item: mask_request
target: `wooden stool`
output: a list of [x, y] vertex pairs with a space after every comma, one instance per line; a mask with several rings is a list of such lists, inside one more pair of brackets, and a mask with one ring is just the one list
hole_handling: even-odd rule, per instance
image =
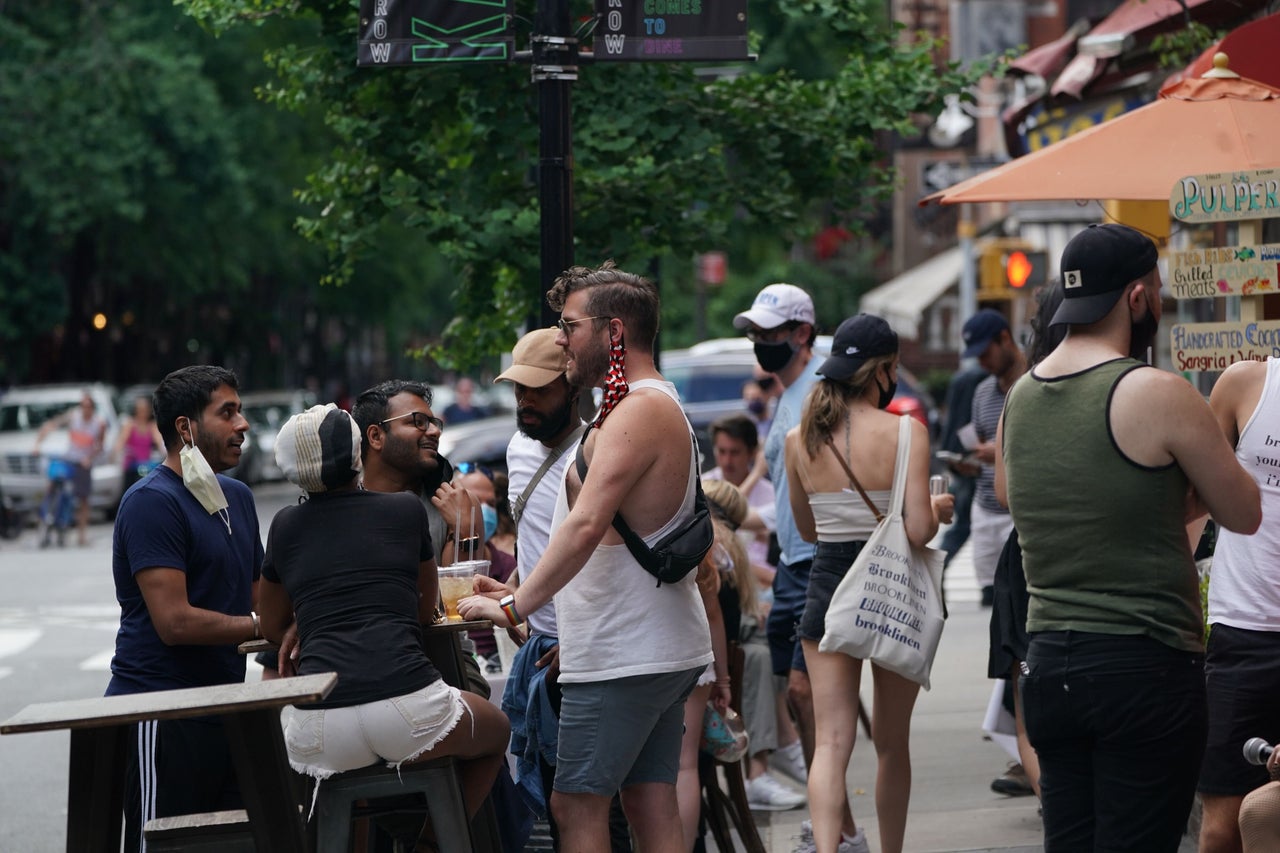
[[[472, 838], [455, 761], [450, 757], [401, 766], [399, 772], [380, 765], [336, 775], [320, 782], [317, 803], [317, 853], [345, 853], [350, 849], [351, 825], [356, 802], [360, 800], [375, 800], [411, 794], [425, 795], [425, 806], [435, 832], [437, 846], [442, 853], [472, 853]], [[372, 804], [363, 814], [378, 815], [377, 805]]]
[[[750, 809], [745, 790], [744, 772], [749, 756], [745, 756], [738, 762], [721, 764], [706, 754], [699, 754], [699, 776], [702, 789], [703, 813], [718, 848], [724, 853], [730, 853], [735, 849], [730, 830], [736, 830], [743, 848], [749, 853], [765, 853], [765, 848], [761, 840]], [[728, 646], [728, 669], [731, 682], [730, 708], [741, 713], [741, 690], [745, 656], [740, 643], [730, 642]], [[726, 782], [722, 788], [718, 771], [722, 766]]]

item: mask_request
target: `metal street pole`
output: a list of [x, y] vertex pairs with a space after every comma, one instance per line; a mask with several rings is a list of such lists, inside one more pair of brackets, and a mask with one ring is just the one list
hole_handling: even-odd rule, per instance
[[573, 263], [573, 167], [571, 109], [571, 88], [577, 77], [578, 45], [571, 33], [568, 0], [539, 0], [532, 39], [533, 56], [532, 81], [538, 86], [540, 134], [538, 171], [541, 233], [540, 282], [539, 298], [541, 327], [553, 325], [559, 316], [546, 303], [544, 295], [553, 285], [556, 277]]

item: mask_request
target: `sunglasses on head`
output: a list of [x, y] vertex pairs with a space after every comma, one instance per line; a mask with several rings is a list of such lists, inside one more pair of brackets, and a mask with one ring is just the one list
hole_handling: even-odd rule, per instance
[[494, 472], [488, 466], [475, 462], [461, 462], [456, 467], [457, 472], [464, 475], [472, 473], [480, 473], [493, 483], [495, 477]]

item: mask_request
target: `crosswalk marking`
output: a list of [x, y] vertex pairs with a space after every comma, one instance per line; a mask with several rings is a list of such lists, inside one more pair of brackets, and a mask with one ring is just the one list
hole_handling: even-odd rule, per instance
[[0, 658], [20, 654], [36, 643], [43, 633], [41, 629], [31, 628], [0, 628]]
[[80, 671], [110, 671], [110, 664], [116, 650], [112, 647], [104, 650], [82, 661], [79, 665]]

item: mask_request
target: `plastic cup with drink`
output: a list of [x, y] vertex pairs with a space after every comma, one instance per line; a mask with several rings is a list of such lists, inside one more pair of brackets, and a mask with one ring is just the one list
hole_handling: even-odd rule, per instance
[[439, 593], [445, 608], [446, 621], [455, 622], [463, 621], [458, 609], [458, 601], [474, 594], [474, 579], [477, 574], [488, 575], [491, 561], [478, 559], [457, 562], [449, 566], [438, 568]]

